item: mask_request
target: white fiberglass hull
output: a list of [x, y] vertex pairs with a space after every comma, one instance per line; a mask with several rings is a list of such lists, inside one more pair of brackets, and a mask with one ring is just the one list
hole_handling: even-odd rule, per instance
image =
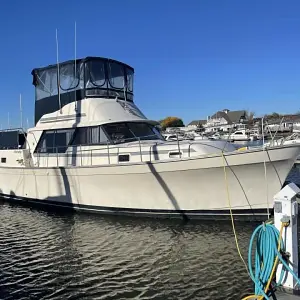
[[[186, 216], [191, 218], [209, 216], [217, 216], [228, 217], [230, 205], [235, 215], [257, 216], [261, 215], [266, 216], [268, 208], [273, 208], [273, 195], [280, 190], [300, 151], [300, 146], [273, 147], [265, 151], [256, 149], [225, 154], [225, 156], [215, 155], [168, 161], [158, 161], [146, 163], [84, 167], [36, 168], [13, 168], [4, 167], [0, 168], [0, 192], [3, 196], [18, 200], [22, 200], [59, 206], [70, 206], [77, 209], [114, 213], [161, 216]], [[224, 157], [226, 166], [227, 184], [224, 176]], [[264, 161], [266, 162], [267, 177], [265, 181]], [[227, 196], [227, 185], [229, 189], [229, 200]]]

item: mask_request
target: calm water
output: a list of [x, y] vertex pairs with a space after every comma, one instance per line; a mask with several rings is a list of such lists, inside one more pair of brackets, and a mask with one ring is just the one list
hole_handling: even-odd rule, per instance
[[[153, 299], [238, 299], [252, 292], [253, 286], [239, 257], [236, 249], [230, 221], [219, 222], [188, 222], [103, 216], [52, 211], [26, 207], [0, 202], [0, 299]], [[247, 256], [249, 239], [257, 223], [240, 222], [236, 224], [239, 242], [245, 259]], [[289, 178], [300, 182], [299, 170], [294, 167]]]
[[[252, 291], [252, 285], [236, 250], [230, 222], [188, 222], [116, 217], [105, 217], [96, 215], [61, 213], [1, 203], [0, 208], [1, 217], [0, 228], [0, 299], [239, 299], [244, 295]], [[238, 223], [237, 228], [241, 248], [246, 257], [249, 239], [256, 224]]]

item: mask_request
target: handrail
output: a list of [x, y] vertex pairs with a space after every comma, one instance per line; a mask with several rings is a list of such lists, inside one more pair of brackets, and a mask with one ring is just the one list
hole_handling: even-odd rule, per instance
[[[128, 145], [124, 146], [125, 147], [120, 147], [120, 144], [116, 145], [112, 145], [108, 143], [106, 144], [101, 145], [102, 147], [91, 149], [94, 151], [102, 151], [107, 149], [110, 151], [114, 149], [125, 148], [129, 148]], [[37, 151], [35, 152], [39, 155], [45, 153], [43, 154], [48, 154], [55, 153], [56, 155], [56, 149], [71, 147], [73, 146], [65, 146], [47, 147], [42, 150], [49, 149], [54, 149], [54, 151], [49, 153], [47, 150], [47, 152], [43, 151]], [[164, 141], [161, 145], [175, 145], [176, 142], [177, 146], [178, 147], [178, 142], [179, 144], [179, 148], [180, 146], [180, 142], [187, 142], [183, 140], [178, 140], [177, 144], [177, 141]], [[79, 147], [80, 148], [79, 153], [82, 152], [87, 152], [92, 150], [90, 149], [83, 149], [81, 148], [85, 146], [89, 147], [94, 146], [99, 146], [97, 145], [90, 144], [88, 145], [77, 145], [72, 147]], [[64, 152], [59, 152], [58, 150], [58, 153], [66, 154], [71, 153], [74, 151], [72, 150], [68, 150]], [[221, 151], [222, 151], [222, 149], [212, 145], [208, 145]], [[205, 144], [205, 141], [202, 142], [200, 142]], [[129, 145], [132, 146], [132, 147], [137, 145]], [[140, 143], [142, 147], [142, 142], [140, 142]], [[160, 145], [159, 142], [157, 145]]]
[[[110, 144], [108, 141], [106, 144], [95, 144], [77, 145], [61, 146], [49, 147], [43, 148], [43, 151], [40, 150], [40, 149], [35, 152], [39, 154], [42, 153], [47, 153], [49, 152], [44, 150], [47, 150], [54, 149], [55, 152], [53, 153], [56, 153], [56, 149], [72, 147], [79, 147], [80, 149], [80, 152], [89, 151], [91, 150], [89, 149], [81, 149], [83, 147], [97, 146], [101, 145], [103, 147], [99, 148], [93, 149], [93, 151], [99, 150], [103, 150], [105, 149], [104, 146], [106, 146], [110, 150], [120, 148], [128, 148], [128, 146], [120, 147], [120, 144]], [[177, 141], [162, 141], [164, 145], [167, 144], [175, 144], [173, 143]], [[139, 137], [139, 139], [134, 141], [135, 142], [140, 142], [138, 143], [142, 145], [142, 141]], [[64, 153], [72, 152], [72, 150], [68, 150]], [[121, 144], [125, 144], [126, 142], [122, 143]], [[150, 136], [146, 136], [144, 137], [148, 137]], [[181, 140], [178, 141], [181, 142]]]
[[176, 133], [177, 140], [178, 152], [181, 159], [180, 143], [179, 145], [178, 133]]
[[142, 156], [142, 152], [141, 148], [140, 137], [139, 140], [139, 145], [140, 155], [141, 163], [143, 161]]
[[[140, 161], [143, 162], [143, 153], [142, 147], [143, 145], [141, 138], [137, 138], [139, 139], [134, 142], [139, 142], [132, 144], [126, 144], [122, 146], [123, 143], [119, 144], [110, 144], [108, 140], [106, 143], [92, 149], [89, 147], [94, 146], [98, 146], [93, 144], [85, 145], [64, 146], [48, 147], [39, 149], [35, 152], [38, 158], [39, 163], [41, 159], [41, 154], [47, 155], [47, 162], [42, 160], [47, 163], [47, 168], [49, 164], [49, 157], [56, 156], [56, 162], [57, 166], [64, 161], [59, 158], [59, 154], [64, 154], [67, 158], [67, 164], [69, 164], [69, 155], [73, 156], [74, 155], [81, 154], [78, 162], [82, 166], [90, 163], [92, 166], [94, 161], [93, 157], [97, 151], [100, 152], [104, 151], [107, 155], [108, 164], [110, 165], [112, 163], [111, 156], [111, 151], [117, 148], [117, 151], [113, 154], [118, 156], [120, 153], [120, 149], [127, 149], [130, 147], [139, 147]], [[169, 145], [177, 145], [179, 157], [182, 158], [183, 154], [181, 147], [181, 143], [188, 144], [188, 146], [184, 148], [187, 152], [187, 156], [191, 158], [191, 147], [193, 143], [189, 141], [179, 139], [177, 133], [177, 140], [156, 142], [156, 145], [160, 145], [164, 146]], [[149, 156], [151, 161], [154, 154], [154, 159], [156, 159], [152, 143], [149, 149], [147, 147], [147, 143], [143, 144], [148, 149], [150, 150]], [[218, 151], [225, 151], [219, 148], [214, 145], [207, 144]], [[85, 156], [83, 153], [89, 153], [88, 158], [83, 160]], [[86, 145], [90, 149], [83, 149]], [[78, 151], [73, 152], [76, 147]], [[200, 142], [205, 145], [205, 141]], [[70, 149], [67, 147], [74, 147]], [[64, 151], [60, 151], [61, 148]], [[224, 147], [225, 148], [227, 143], [226, 143]], [[116, 162], [119, 163], [118, 159]]]

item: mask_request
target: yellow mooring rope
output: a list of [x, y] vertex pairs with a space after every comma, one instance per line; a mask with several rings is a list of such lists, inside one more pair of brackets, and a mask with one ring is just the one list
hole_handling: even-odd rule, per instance
[[226, 169], [226, 160], [223, 152], [222, 151], [223, 168], [224, 172], [224, 176], [226, 189], [228, 204], [229, 209], [231, 218], [232, 226], [235, 240], [237, 251], [238, 249], [238, 253], [245, 267], [247, 272], [249, 275], [250, 276], [247, 265], [241, 253], [241, 251], [239, 245], [235, 227], [234, 219], [232, 211], [230, 196], [229, 189], [227, 174]]

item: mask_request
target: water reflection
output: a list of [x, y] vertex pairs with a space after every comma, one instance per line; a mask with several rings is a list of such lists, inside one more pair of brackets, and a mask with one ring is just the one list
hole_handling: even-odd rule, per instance
[[[7, 299], [51, 299], [238, 299], [243, 294], [250, 292], [252, 286], [236, 251], [230, 222], [184, 222], [174, 221], [130, 218], [93, 216], [84, 214], [58, 213], [9, 205], [5, 203], [1, 205], [0, 242], [0, 299]], [[237, 227], [241, 247], [246, 255], [249, 238], [256, 224], [240, 223]]]

